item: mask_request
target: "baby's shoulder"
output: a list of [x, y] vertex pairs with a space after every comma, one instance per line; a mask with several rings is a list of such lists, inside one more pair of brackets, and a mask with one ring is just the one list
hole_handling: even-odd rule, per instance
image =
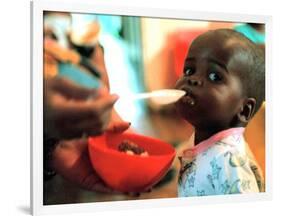
[[203, 157], [218, 157], [222, 156], [228, 152], [236, 152], [237, 150], [234, 145], [231, 144], [223, 141], [217, 141], [211, 146], [204, 150], [200, 155]]
[[209, 158], [210, 161], [211, 159], [211, 163], [223, 164], [224, 166], [229, 165], [232, 167], [239, 167], [244, 166], [249, 163], [249, 156], [245, 150], [245, 146], [237, 144], [238, 143], [231, 143], [222, 141], [218, 141], [208, 149], [204, 152], [202, 154], [202, 158], [204, 157]]
[[229, 161], [234, 161], [233, 163], [241, 165], [245, 163], [248, 159], [247, 154], [245, 154], [245, 151], [241, 149], [241, 146], [237, 146], [232, 144], [233, 143], [228, 143], [223, 141], [219, 141], [213, 144], [213, 145], [202, 152], [197, 158], [198, 162], [207, 161], [209, 161], [209, 163], [228, 164]]

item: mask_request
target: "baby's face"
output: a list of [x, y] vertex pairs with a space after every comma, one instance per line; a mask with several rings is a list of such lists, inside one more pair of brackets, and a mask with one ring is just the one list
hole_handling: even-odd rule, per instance
[[176, 107], [180, 114], [197, 129], [216, 128], [220, 130], [231, 127], [236, 115], [242, 109], [244, 96], [243, 95], [241, 79], [239, 75], [246, 65], [240, 60], [244, 58], [236, 51], [237, 43], [232, 43], [235, 41], [224, 41], [224, 39], [214, 35], [209, 35], [207, 36], [195, 41], [191, 46], [184, 63], [184, 72], [181, 78], [177, 81], [176, 88], [186, 91], [186, 95], [176, 103]]

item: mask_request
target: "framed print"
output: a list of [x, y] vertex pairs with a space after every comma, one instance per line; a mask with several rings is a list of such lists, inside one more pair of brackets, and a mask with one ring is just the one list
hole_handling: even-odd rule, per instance
[[113, 211], [119, 209], [147, 208], [161, 206], [172, 206], [211, 203], [238, 202], [270, 199], [272, 194], [271, 174], [271, 115], [269, 111], [272, 103], [270, 82], [271, 64], [271, 16], [181, 11], [145, 8], [112, 7], [87, 1], [74, 2], [46, 1], [31, 2], [32, 24], [32, 149], [31, 204], [34, 215], [75, 212]]

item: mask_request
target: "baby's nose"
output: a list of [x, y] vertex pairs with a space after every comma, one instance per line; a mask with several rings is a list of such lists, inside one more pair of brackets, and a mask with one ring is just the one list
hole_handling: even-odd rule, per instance
[[194, 86], [202, 86], [202, 84], [203, 84], [201, 80], [197, 79], [188, 79], [188, 84]]

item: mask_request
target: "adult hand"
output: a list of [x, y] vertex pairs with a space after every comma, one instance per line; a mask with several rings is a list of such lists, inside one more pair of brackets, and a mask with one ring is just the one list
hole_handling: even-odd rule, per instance
[[46, 79], [45, 83], [44, 100], [44, 127], [48, 136], [60, 139], [68, 139], [80, 137], [84, 134], [91, 135], [97, 135], [102, 133], [107, 127], [110, 120], [113, 107], [119, 96], [109, 94], [105, 88], [97, 90], [93, 89], [88, 89], [77, 85], [71, 81], [63, 78], [56, 77], [54, 78]]
[[[61, 141], [56, 147], [53, 152], [52, 156], [51, 165], [56, 172], [62, 176], [67, 180], [83, 188], [88, 190], [100, 192], [115, 193], [116, 191], [107, 187], [105, 183], [100, 179], [95, 171], [92, 167], [89, 157], [87, 145], [87, 140], [84, 138], [67, 141]], [[114, 122], [116, 123], [111, 123], [107, 131], [113, 133], [117, 132], [121, 132], [127, 129], [131, 125], [127, 122]]]

